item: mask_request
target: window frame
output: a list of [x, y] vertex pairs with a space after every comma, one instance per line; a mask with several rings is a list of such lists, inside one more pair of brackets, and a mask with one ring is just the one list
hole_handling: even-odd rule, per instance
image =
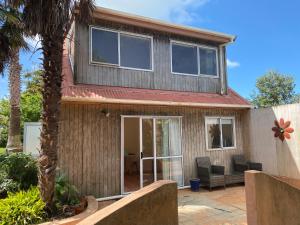
[[[132, 32], [128, 32], [116, 30], [113, 29], [96, 26], [90, 25], [89, 28], [89, 61], [90, 65], [94, 65], [111, 67], [125, 69], [141, 71], [145, 71], [152, 72], [154, 71], [154, 63], [153, 44], [153, 36], [141, 34], [137, 34]], [[150, 52], [151, 56], [150, 57], [151, 61], [150, 66], [151, 64], [151, 69], [145, 69], [130, 67], [121, 66], [120, 42], [120, 38], [121, 34], [134, 37], [135, 38], [146, 39], [150, 39], [150, 45], [151, 43]], [[93, 29], [116, 33], [118, 38], [118, 64], [107, 63], [101, 62], [93, 61], [92, 56], [92, 33]]]
[[[236, 124], [235, 117], [233, 116], [205, 116], [205, 132], [206, 146], [206, 150], [209, 151], [219, 151], [236, 149]], [[221, 147], [219, 148], [209, 148], [208, 145], [208, 132], [207, 127], [208, 123], [208, 119], [216, 119], [219, 121], [220, 133], [220, 139]], [[222, 120], [224, 120], [225, 119], [231, 119], [233, 122], [233, 146], [231, 147], [223, 147], [223, 135], [222, 124]]]
[[[75, 25], [73, 22], [68, 33], [68, 37], [67, 48], [68, 56], [72, 71], [74, 74], [74, 67], [75, 51], [75, 44], [74, 44], [74, 48], [72, 49], [73, 45], [72, 47], [72, 42], [74, 43], [75, 41]], [[73, 53], [72, 51], [73, 49]]]
[[[218, 47], [216, 47], [205, 45], [187, 42], [174, 40], [171, 39], [170, 42], [169, 46], [170, 50], [170, 54], [171, 74], [176, 75], [190, 76], [197, 77], [206, 77], [214, 79], [218, 79], [219, 77], [219, 58], [218, 53], [219, 55]], [[173, 44], [184, 46], [185, 46], [197, 47], [197, 60], [198, 74], [194, 74], [175, 72], [173, 71], [173, 67], [172, 63], [173, 59], [172, 48]], [[206, 49], [214, 50], [216, 53], [216, 67], [217, 74], [215, 75], [201, 74], [200, 71], [201, 71], [200, 66], [200, 57], [199, 48]]]

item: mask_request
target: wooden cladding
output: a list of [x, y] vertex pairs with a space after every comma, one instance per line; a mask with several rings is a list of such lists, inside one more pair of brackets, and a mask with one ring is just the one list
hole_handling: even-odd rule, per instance
[[[231, 166], [231, 156], [234, 154], [239, 154], [243, 153], [243, 138], [242, 120], [243, 110], [206, 109], [181, 107], [145, 106], [125, 105], [73, 104], [67, 103], [62, 105], [61, 116], [59, 130], [59, 166], [62, 172], [65, 173], [82, 194], [91, 195], [98, 197], [103, 197], [119, 195], [121, 191], [121, 115], [146, 115], [169, 116], [182, 116], [182, 144], [184, 175], [184, 179], [185, 185], [189, 185], [189, 179], [197, 177], [195, 161], [195, 158], [201, 156], [209, 156], [214, 164], [224, 165], [226, 169], [226, 173], [229, 173]], [[218, 151], [207, 151], [205, 141], [205, 116], [231, 116], [235, 117], [236, 125], [236, 148], [228, 150]], [[109, 112], [109, 116], [105, 115], [104, 111]]]
[[76, 23], [76, 31], [75, 41], [76, 45], [75, 56], [75, 79], [77, 83], [95, 84], [104, 85], [156, 89], [187, 91], [200, 92], [221, 93], [221, 86], [228, 87], [225, 83], [221, 85], [222, 82], [227, 82], [226, 75], [226, 69], [221, 69], [221, 66], [225, 67], [225, 63], [221, 63], [225, 57], [224, 56], [224, 48], [218, 48], [219, 66], [220, 76], [215, 78], [199, 76], [190, 76], [171, 74], [171, 67], [170, 41], [173, 40], [183, 41], [217, 47], [216, 43], [201, 42], [196, 39], [178, 36], [135, 27], [132, 26], [119, 24], [106, 21], [99, 21], [92, 26], [114, 30], [144, 35], [149, 35], [153, 37], [153, 71], [147, 71], [121, 68], [114, 66], [103, 65], [90, 62], [90, 40], [89, 27]]

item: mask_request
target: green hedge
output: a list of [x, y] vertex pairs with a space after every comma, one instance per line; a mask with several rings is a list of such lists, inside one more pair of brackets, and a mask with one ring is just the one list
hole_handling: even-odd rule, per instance
[[7, 198], [0, 200], [0, 225], [15, 225], [13, 224], [23, 225], [41, 223], [45, 217], [45, 213], [44, 209], [46, 204], [41, 200], [39, 191], [37, 187], [32, 187], [27, 191], [21, 191], [14, 194], [13, 193], [9, 193]]
[[16, 192], [20, 190], [26, 190], [33, 186], [37, 186], [38, 180], [38, 174], [37, 161], [32, 156], [21, 153], [14, 153], [9, 155], [4, 154], [0, 154], [0, 198], [4, 198], [7, 196], [7, 192]]
[[36, 186], [38, 182], [38, 174], [37, 161], [30, 155], [29, 155], [22, 153], [12, 153], [14, 154], [7, 155], [3, 155], [0, 157], [1, 167], [0, 169], [6, 172], [8, 177], [6, 178], [11, 179], [19, 184], [19, 189], [23, 190], [27, 190], [30, 186]]

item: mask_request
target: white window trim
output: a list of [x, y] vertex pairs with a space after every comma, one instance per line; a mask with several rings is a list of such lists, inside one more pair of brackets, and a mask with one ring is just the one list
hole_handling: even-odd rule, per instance
[[[206, 77], [214, 79], [218, 79], [220, 77], [219, 74], [219, 68], [218, 47], [215, 47], [204, 45], [192, 43], [179, 41], [175, 40], [170, 40], [170, 46], [169, 44], [170, 51], [170, 55], [171, 73], [174, 75], [192, 76], [199, 77]], [[194, 74], [184, 73], [174, 72], [173, 69], [172, 60], [173, 56], [172, 51], [172, 45], [175, 44], [183, 46], [186, 46], [197, 47], [197, 58], [198, 74]], [[217, 75], [213, 75], [203, 74], [200, 73], [200, 57], [199, 50], [200, 48], [205, 49], [211, 49], [216, 51], [216, 59]]]
[[[153, 36], [148, 35], [136, 34], [136, 33], [120, 31], [101, 27], [89, 25], [89, 63], [92, 65], [98, 65], [112, 67], [124, 69], [128, 69], [132, 70], [143, 71], [153, 72], [154, 70], [153, 42]], [[149, 39], [150, 39], [151, 47], [151, 51], [150, 49], [151, 57], [150, 55], [151, 61], [151, 69], [145, 69], [130, 67], [121, 66], [120, 47], [120, 35], [122, 34], [138, 38]], [[92, 60], [92, 31], [93, 29], [117, 33], [118, 37], [118, 64], [114, 64], [101, 62], [97, 62]]]
[[[233, 116], [230, 117], [226, 116], [206, 116], [205, 119], [205, 129], [206, 147], [207, 151], [220, 151], [225, 150], [236, 149], [236, 124], [235, 117]], [[220, 129], [221, 135], [220, 133], [221, 143], [222, 148], [209, 148], [208, 145], [208, 132], [207, 128], [208, 122], [207, 124], [208, 119], [218, 119], [220, 122]], [[233, 140], [234, 146], [230, 147], [223, 147], [223, 136], [221, 127], [222, 125], [222, 119], [232, 119], [233, 123]]]
[[[72, 48], [72, 41], [75, 42], [75, 36], [74, 25], [75, 27], [74, 22], [71, 26], [71, 27], [68, 34], [69, 37], [68, 38], [67, 49], [68, 47], [68, 56], [71, 67], [72, 72], [74, 73], [74, 63], [72, 59], [72, 53], [74, 56], [75, 45], [73, 51], [74, 52], [71, 52]], [[71, 37], [72, 35], [72, 39]]]

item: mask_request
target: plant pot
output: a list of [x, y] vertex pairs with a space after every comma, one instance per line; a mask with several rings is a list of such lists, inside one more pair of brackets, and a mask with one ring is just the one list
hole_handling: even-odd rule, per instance
[[190, 179], [190, 186], [192, 191], [197, 192], [200, 190], [200, 179], [196, 178], [192, 178], [194, 179]]
[[73, 209], [75, 210], [75, 215], [79, 214], [84, 211], [87, 206], [87, 200], [86, 198], [82, 198], [80, 201], [80, 203], [74, 206], [73, 205]]

